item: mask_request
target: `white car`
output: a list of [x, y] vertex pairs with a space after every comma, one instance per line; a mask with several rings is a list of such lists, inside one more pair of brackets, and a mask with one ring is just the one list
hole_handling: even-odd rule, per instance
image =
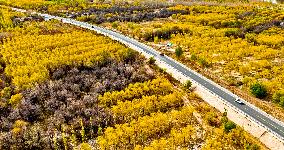
[[237, 103], [242, 105], [246, 104], [244, 102], [239, 99], [241, 98], [236, 98], [235, 101]]

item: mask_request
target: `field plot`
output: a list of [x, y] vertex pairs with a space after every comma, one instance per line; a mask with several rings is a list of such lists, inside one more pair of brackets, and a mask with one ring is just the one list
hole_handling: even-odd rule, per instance
[[141, 56], [136, 52], [103, 36], [78, 28], [66, 25], [56, 21], [45, 22], [40, 16], [14, 13], [5, 8], [1, 8], [1, 65], [0, 138], [0, 149], [165, 149], [190, 149], [194, 148], [211, 149], [221, 148], [228, 149], [266, 149], [262, 144], [226, 118], [226, 113], [221, 114], [204, 102], [196, 95], [178, 83], [170, 76]]

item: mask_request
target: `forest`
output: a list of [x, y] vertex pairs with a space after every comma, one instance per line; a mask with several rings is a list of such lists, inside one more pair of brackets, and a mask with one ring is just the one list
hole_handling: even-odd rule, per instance
[[[283, 83], [278, 83], [281, 81], [283, 67], [281, 61], [283, 54], [283, 25], [279, 24], [283, 22], [283, 11], [278, 8], [263, 10], [259, 9], [255, 12], [256, 6], [204, 6], [176, 6], [169, 9], [181, 10], [189, 10], [191, 14], [185, 15], [180, 14], [173, 15], [166, 20], [157, 20], [145, 23], [121, 22], [117, 22], [115, 26], [116, 29], [142, 40], [160, 44], [167, 42], [171, 42], [178, 46], [182, 47], [184, 52], [184, 57], [179, 58], [181, 62], [195, 61], [202, 67], [209, 69], [217, 75], [223, 74], [222, 78], [227, 80], [231, 85], [247, 88], [256, 81], [261, 82], [266, 86], [270, 95], [283, 88]], [[167, 53], [175, 55], [168, 50]], [[113, 23], [109, 25], [113, 28]]]
[[[183, 5], [169, 6], [167, 10], [186, 10], [188, 14], [174, 14], [167, 18], [156, 18], [152, 21], [136, 22], [124, 22], [126, 21], [106, 22], [101, 25], [123, 33], [142, 41], [162, 52], [185, 64], [237, 94], [272, 115], [284, 121], [283, 111], [284, 105], [284, 99], [283, 84], [284, 86], [283, 73], [284, 39], [282, 35], [284, 34], [284, 13], [282, 5], [273, 5], [269, 3], [247, 3], [237, 5], [233, 4], [221, 5], [193, 5], [189, 6]], [[172, 46], [168, 46], [169, 42]]]
[[[90, 31], [69, 25], [54, 20], [46, 21], [37, 15], [17, 13], [5, 7], [1, 7], [0, 11], [1, 37], [0, 73], [1, 77], [0, 108], [0, 149], [61, 149], [65, 150], [70, 149], [90, 150], [95, 149], [189, 149], [197, 148], [206, 150], [213, 149], [249, 149], [254, 150], [267, 149], [262, 143], [227, 118], [226, 112], [222, 114], [206, 103], [185, 85], [181, 84], [168, 74], [135, 51], [108, 38]], [[35, 0], [29, 2], [36, 4], [42, 4]]]
[[[109, 1], [99, 0], [90, 1], [78, 0], [67, 1], [65, 0], [56, 1], [34, 0], [1, 0], [0, 4], [16, 7], [35, 10], [90, 23], [102, 26], [125, 34], [147, 44], [185, 64], [250, 102], [280, 120], [284, 121], [284, 91], [283, 68], [284, 40], [283, 36], [284, 30], [284, 17], [283, 4], [273, 4], [266, 2], [223, 0], [219, 0], [197, 1], [193, 2], [176, 0], [175, 3], [168, 3], [162, 0], [148, 1], [142, 1], [136, 0], [132, 1], [116, 0]], [[166, 46], [169, 44], [174, 46]]]

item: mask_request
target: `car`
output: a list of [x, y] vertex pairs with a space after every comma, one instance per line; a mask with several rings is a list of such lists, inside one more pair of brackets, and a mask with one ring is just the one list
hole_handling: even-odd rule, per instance
[[160, 53], [161, 56], [164, 56], [164, 53]]
[[236, 98], [235, 101], [237, 103], [242, 105], [246, 104], [244, 102], [239, 99], [241, 98]]
[[94, 28], [94, 26], [91, 27]]

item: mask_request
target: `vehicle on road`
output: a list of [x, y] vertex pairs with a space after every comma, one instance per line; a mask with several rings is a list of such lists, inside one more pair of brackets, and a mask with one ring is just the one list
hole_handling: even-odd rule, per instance
[[164, 56], [164, 53], [160, 53], [161, 56]]
[[238, 98], [237, 99], [236, 97], [235, 102], [239, 104], [244, 105], [245, 103]]

